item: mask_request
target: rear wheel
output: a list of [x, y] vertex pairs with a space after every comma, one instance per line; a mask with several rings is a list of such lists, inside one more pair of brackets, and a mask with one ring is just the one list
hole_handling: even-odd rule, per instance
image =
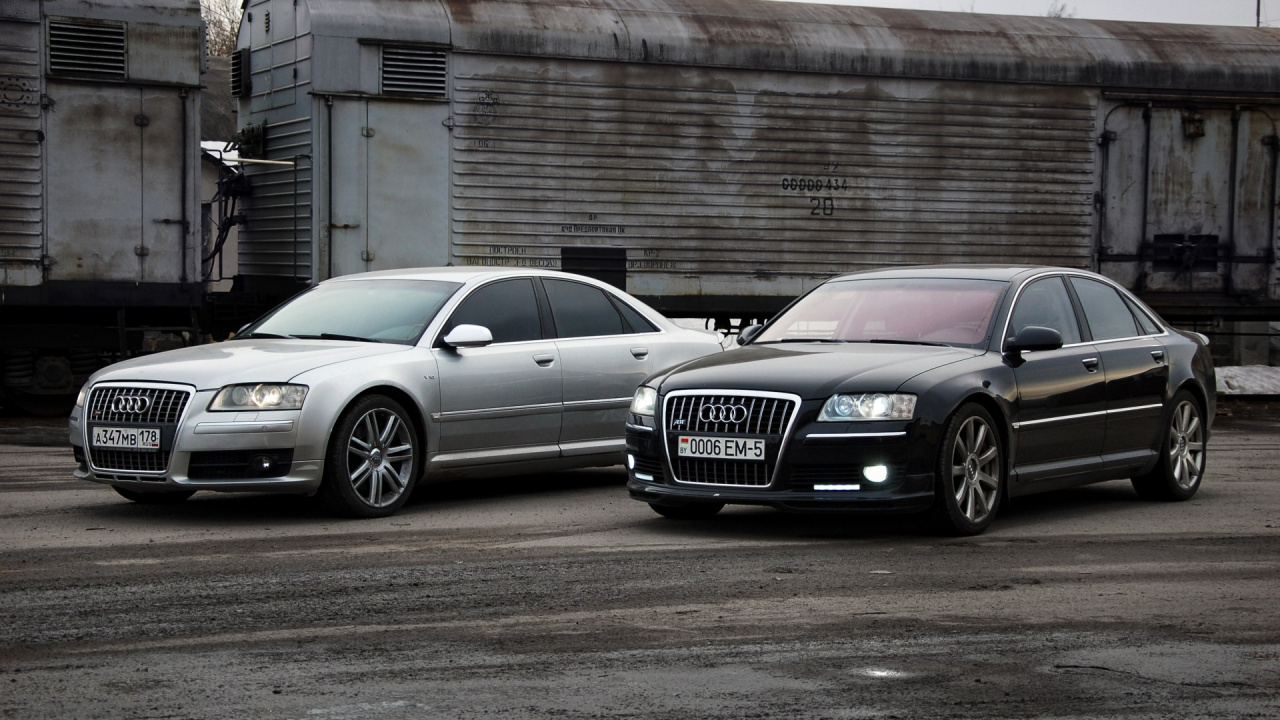
[[937, 526], [943, 532], [954, 535], [977, 535], [987, 528], [999, 509], [1004, 479], [1001, 438], [989, 413], [979, 405], [969, 404], [958, 409], [948, 424], [937, 466], [937, 487], [934, 511]]
[[1189, 499], [1196, 493], [1203, 475], [1206, 459], [1206, 430], [1201, 408], [1194, 396], [1185, 391], [1179, 391], [1174, 397], [1172, 404], [1173, 409], [1166, 423], [1159, 459], [1152, 471], [1144, 475], [1132, 478], [1131, 483], [1140, 497], [1153, 500], [1180, 501]]
[[119, 486], [111, 486], [119, 495], [131, 501], [142, 504], [173, 504], [182, 502], [194, 495], [194, 490], [144, 492], [130, 490]]
[[669, 519], [686, 520], [706, 519], [712, 517], [721, 511], [724, 507], [724, 503], [702, 503], [693, 502], [681, 505], [664, 505], [650, 502], [650, 507], [658, 514]]
[[393, 399], [380, 395], [371, 395], [360, 399], [340, 416], [331, 437], [319, 494], [323, 502], [335, 513], [351, 517], [368, 518], [390, 516], [408, 500], [419, 469], [419, 450], [416, 430], [408, 412]]

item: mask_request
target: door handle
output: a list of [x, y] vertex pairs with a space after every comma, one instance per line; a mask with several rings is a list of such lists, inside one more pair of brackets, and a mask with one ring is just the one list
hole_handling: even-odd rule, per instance
[[543, 367], [548, 367], [552, 365], [555, 358], [555, 354], [540, 354], [532, 356], [535, 363]]
[[1150, 352], [1154, 361], [1158, 364], [1163, 364], [1165, 359], [1165, 354], [1164, 350], [1154, 350]]
[[1082, 363], [1087, 371], [1091, 373], [1097, 372], [1099, 364], [1099, 359], [1095, 357], [1082, 359]]
[[635, 347], [630, 349], [630, 353], [638, 360], [642, 360], [646, 358], [649, 353], [649, 349], [644, 347]]

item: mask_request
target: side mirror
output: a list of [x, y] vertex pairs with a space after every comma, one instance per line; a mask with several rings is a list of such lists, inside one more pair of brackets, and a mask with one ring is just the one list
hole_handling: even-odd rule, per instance
[[761, 330], [763, 329], [763, 325], [759, 324], [754, 324], [740, 330], [735, 343], [740, 346], [747, 344], [760, 334]]
[[452, 348], [484, 347], [492, 343], [493, 339], [491, 331], [486, 327], [468, 324], [461, 324], [452, 329], [442, 340], [444, 344]]
[[1061, 334], [1056, 329], [1038, 326], [1027, 326], [1017, 333], [1013, 340], [1006, 342], [1005, 351], [1011, 353], [1018, 353], [1026, 351], [1039, 351], [1059, 349], [1063, 346]]

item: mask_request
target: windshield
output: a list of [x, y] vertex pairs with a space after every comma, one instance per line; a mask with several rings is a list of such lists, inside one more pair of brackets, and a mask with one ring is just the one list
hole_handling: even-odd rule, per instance
[[235, 337], [285, 337], [367, 341], [413, 345], [447, 299], [462, 286], [458, 283], [424, 280], [403, 280], [381, 279], [347, 281], [322, 284], [297, 296], [249, 326]]
[[997, 304], [1008, 284], [1003, 282], [965, 279], [904, 278], [900, 279], [854, 279], [828, 282], [802, 298], [771, 323], [751, 344], [787, 342], [876, 342], [977, 347], [983, 345]]

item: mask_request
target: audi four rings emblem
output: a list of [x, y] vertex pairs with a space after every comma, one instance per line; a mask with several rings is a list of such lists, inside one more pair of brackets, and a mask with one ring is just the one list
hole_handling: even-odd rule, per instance
[[117, 413], [127, 413], [140, 414], [146, 411], [150, 403], [150, 399], [145, 396], [120, 395], [113, 399], [111, 405], [112, 410]]
[[742, 405], [703, 405], [699, 411], [699, 419], [705, 423], [740, 423], [747, 418], [748, 410]]

